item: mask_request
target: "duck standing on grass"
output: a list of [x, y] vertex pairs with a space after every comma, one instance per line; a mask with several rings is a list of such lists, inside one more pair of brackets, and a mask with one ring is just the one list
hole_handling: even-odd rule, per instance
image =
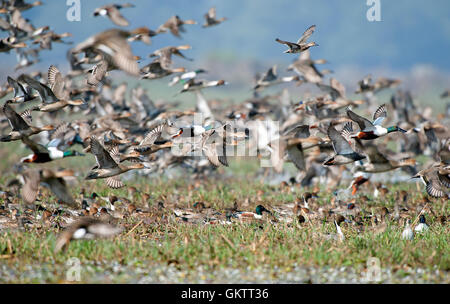
[[422, 213], [419, 218], [419, 223], [414, 229], [414, 231], [419, 233], [427, 231], [429, 228], [430, 227], [426, 224], [426, 220], [424, 215]]
[[402, 233], [402, 239], [405, 240], [413, 240], [414, 236], [414, 233], [412, 229], [411, 228], [411, 221], [412, 220], [408, 219], [406, 220], [405, 221], [405, 227]]
[[241, 220], [250, 220], [254, 219], [259, 220], [263, 218], [263, 212], [265, 212], [271, 215], [273, 214], [263, 206], [262, 205], [258, 205], [255, 210], [255, 213], [253, 212], [244, 211], [233, 214], [235, 215], [233, 216]]

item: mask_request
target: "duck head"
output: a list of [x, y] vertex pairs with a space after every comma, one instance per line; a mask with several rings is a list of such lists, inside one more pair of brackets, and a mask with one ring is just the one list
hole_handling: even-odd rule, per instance
[[263, 206], [262, 205], [258, 205], [256, 208], [256, 212], [254, 212], [258, 215], [262, 215], [262, 212], [268, 212], [266, 213], [273, 214]]
[[83, 156], [85, 155], [77, 151], [73, 150], [68, 150], [64, 152], [63, 157], [79, 156]]
[[423, 224], [426, 224], [426, 220], [424, 215], [422, 213], [419, 218], [419, 222]]
[[388, 133], [399, 131], [403, 133], [406, 133], [407, 131], [397, 126], [390, 126], [392, 127], [388, 127], [387, 130]]

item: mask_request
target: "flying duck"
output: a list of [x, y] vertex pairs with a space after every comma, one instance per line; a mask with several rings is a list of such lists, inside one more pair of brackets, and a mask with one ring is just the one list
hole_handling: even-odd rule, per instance
[[33, 151], [33, 153], [21, 159], [21, 163], [44, 163], [49, 162], [56, 159], [75, 156], [83, 156], [85, 155], [73, 150], [62, 151], [58, 149], [57, 144], [58, 141], [53, 141], [49, 143], [46, 147], [33, 141], [27, 136], [22, 136], [22, 141], [27, 147]]
[[308, 49], [313, 46], [319, 46], [314, 42], [312, 42], [306, 43], [307, 39], [312, 35], [316, 27], [314, 24], [307, 29], [296, 43], [281, 40], [277, 37], [275, 41], [279, 43], [287, 45], [289, 49], [283, 52], [286, 53], [299, 53], [304, 51]]
[[216, 17], [216, 9], [215, 7], [211, 7], [208, 11], [209, 12], [204, 15], [205, 20], [205, 24], [202, 25], [203, 28], [211, 27], [212, 26], [217, 25], [227, 20], [226, 16], [218, 19]]
[[363, 155], [354, 151], [351, 146], [349, 142], [335, 129], [333, 125], [329, 125], [327, 132], [328, 136], [332, 142], [332, 145], [335, 152], [335, 155], [327, 159], [327, 160], [322, 164], [326, 166], [339, 165], [349, 164], [367, 157]]
[[24, 111], [25, 115], [20, 115], [15, 112], [10, 105], [11, 101], [7, 101], [2, 109], [4, 114], [7, 118], [12, 130], [9, 134], [4, 136], [0, 137], [0, 142], [6, 142], [10, 141], [19, 140], [24, 136], [29, 136], [40, 133], [40, 132], [53, 130], [54, 128], [51, 124], [43, 127], [38, 127], [30, 126], [23, 117], [30, 115], [29, 112], [25, 112]]
[[96, 8], [93, 14], [95, 16], [106, 16], [116, 25], [125, 27], [129, 25], [129, 23], [121, 14], [119, 10], [123, 8], [130, 7], [134, 7], [134, 5], [130, 3], [126, 3], [124, 4], [110, 4], [102, 6], [103, 7]]
[[369, 120], [358, 115], [349, 109], [347, 109], [347, 115], [350, 119], [358, 124], [360, 131], [355, 134], [350, 135], [351, 138], [356, 138], [366, 140], [370, 140], [378, 138], [383, 136], [389, 133], [399, 131], [405, 133], [407, 132], [397, 126], [393, 126], [386, 128], [381, 126], [382, 123], [387, 116], [386, 106], [383, 103], [374, 113], [373, 118], [373, 122], [370, 122]]
[[145, 167], [142, 163], [137, 163], [129, 165], [123, 165], [117, 162], [112, 156], [100, 143], [94, 136], [91, 136], [91, 151], [94, 155], [96, 159], [97, 165], [89, 171], [85, 179], [87, 180], [94, 179], [101, 179], [105, 178], [108, 186], [114, 189], [120, 188], [124, 186], [118, 175], [133, 169], [141, 169]]

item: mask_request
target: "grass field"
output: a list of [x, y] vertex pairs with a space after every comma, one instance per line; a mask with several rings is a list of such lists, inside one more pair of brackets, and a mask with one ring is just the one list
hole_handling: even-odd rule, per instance
[[[100, 196], [114, 195], [127, 198], [139, 208], [153, 210], [159, 201], [163, 201], [166, 207], [161, 213], [131, 213], [116, 221], [124, 231], [113, 239], [71, 241], [66, 251], [53, 253], [56, 237], [61, 230], [56, 223], [62, 223], [57, 215], [48, 222], [38, 219], [42, 212], [37, 211], [29, 217], [31, 222], [21, 227], [10, 220], [8, 215], [0, 216], [0, 282], [19, 283], [68, 282], [67, 272], [74, 268], [72, 257], [80, 266], [80, 282], [155, 282], [168, 283], [209, 282], [215, 283], [248, 282], [366, 282], [366, 272], [371, 269], [372, 258], [378, 258], [381, 282], [427, 282], [450, 283], [449, 226], [440, 224], [432, 214], [425, 214], [431, 230], [410, 241], [401, 240], [402, 225], [391, 221], [384, 233], [374, 235], [370, 222], [359, 228], [350, 223], [341, 223], [346, 238], [343, 242], [324, 239], [325, 234], [336, 232], [331, 218], [303, 223], [271, 223], [268, 217], [257, 223], [242, 223], [235, 221], [230, 225], [208, 225], [184, 222], [175, 217], [169, 206], [191, 209], [195, 202], [201, 201], [216, 211], [223, 212], [237, 201], [242, 210], [254, 211], [256, 205], [261, 204], [269, 209], [293, 202], [307, 190], [296, 186], [287, 190], [277, 185], [271, 186], [254, 177], [254, 173], [245, 173], [258, 167], [251, 162], [233, 161], [231, 167], [207, 180], [195, 181], [181, 178], [168, 180], [160, 177], [139, 177], [127, 181], [127, 186], [133, 186], [139, 191], [131, 195], [126, 188], [110, 191], [102, 181], [82, 184], [87, 193], [97, 192]], [[412, 183], [389, 186], [390, 192], [383, 197], [373, 198], [371, 187], [363, 187], [359, 195], [365, 195], [370, 199], [365, 203], [356, 196], [355, 204], [361, 208], [363, 214], [369, 214], [384, 206], [393, 211], [397, 190], [407, 190], [409, 194], [408, 204], [410, 217], [413, 221], [421, 211], [423, 193]], [[312, 210], [328, 206], [332, 197], [331, 190], [321, 189], [318, 199], [310, 206]], [[42, 188], [41, 204], [49, 209], [56, 208], [55, 199], [46, 188]], [[448, 203], [442, 200], [432, 200], [432, 209], [436, 215], [448, 214]], [[80, 160], [74, 158], [64, 162], [65, 167], [77, 167]], [[80, 199], [80, 184], [75, 184], [70, 191]], [[13, 175], [3, 174], [0, 180], [3, 186]], [[126, 204], [117, 203], [118, 210], [127, 210]], [[144, 193], [151, 195], [147, 202], [141, 198]], [[62, 166], [57, 161], [52, 166]]]

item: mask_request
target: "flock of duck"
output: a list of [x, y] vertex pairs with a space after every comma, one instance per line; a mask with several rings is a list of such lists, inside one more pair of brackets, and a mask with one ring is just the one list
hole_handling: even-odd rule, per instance
[[[210, 224], [215, 223], [229, 224], [242, 220], [262, 220], [265, 213], [272, 222], [302, 223], [318, 221], [333, 215], [337, 234], [328, 236], [342, 240], [346, 239], [339, 225], [343, 222], [361, 224], [367, 219], [361, 216], [361, 206], [355, 206], [354, 198], [360, 186], [369, 181], [372, 175], [398, 169], [423, 182], [428, 196], [424, 202], [436, 199], [448, 200], [450, 196], [450, 102], [446, 112], [433, 119], [431, 108], [424, 109], [417, 105], [409, 92], [398, 91], [391, 96], [390, 104], [378, 104], [377, 97], [378, 92], [399, 86], [400, 80], [383, 78], [373, 81], [370, 75], [359, 81], [357, 92], [362, 99], [356, 101], [348, 97], [344, 86], [333, 77], [325, 84], [324, 77], [333, 71], [317, 69], [327, 60], [312, 60], [310, 51], [319, 44], [308, 41], [316, 29], [315, 25], [309, 27], [296, 43], [275, 39], [289, 48], [283, 53], [300, 55], [286, 70], [294, 75], [280, 77], [275, 66], [256, 78], [253, 97], [238, 104], [227, 105], [217, 100], [206, 101], [201, 90], [227, 85], [227, 81], [198, 79], [208, 71], [201, 68], [188, 72], [184, 67], [173, 67], [172, 55], [191, 61], [183, 52], [190, 49], [190, 45], [166, 46], [149, 54], [152, 61], [144, 66], [139, 66], [140, 57], [133, 54], [130, 44], [140, 42], [150, 45], [154, 37], [169, 32], [179, 38], [185, 30], [185, 25], [195, 25], [195, 20], [183, 20], [175, 14], [155, 30], [140, 27], [131, 31], [115, 28], [98, 33], [68, 50], [67, 55], [71, 70], [64, 75], [55, 65], [51, 65], [46, 73], [38, 72], [9, 77], [0, 90], [3, 116], [0, 121], [2, 128], [1, 143], [20, 141], [32, 152], [13, 167], [18, 177], [0, 190], [4, 202], [0, 215], [13, 219], [20, 225], [26, 225], [30, 213], [39, 211], [39, 217], [49, 223], [56, 214], [66, 214], [63, 226], [70, 225], [60, 236], [54, 249], [59, 250], [72, 239], [114, 235], [122, 231], [110, 220], [132, 214], [141, 216], [151, 214], [160, 215], [160, 220], [167, 219], [167, 210], [181, 222]], [[214, 211], [203, 202], [196, 202], [193, 209], [182, 209], [160, 201], [157, 207], [146, 210], [137, 208], [131, 200], [115, 196], [103, 197], [82, 193], [74, 197], [66, 183], [76, 174], [72, 169], [52, 170], [41, 164], [68, 157], [87, 157], [88, 152], [95, 156], [96, 166], [84, 175], [86, 180], [101, 179], [112, 189], [125, 187], [120, 175], [131, 170], [160, 174], [173, 167], [180, 167], [196, 181], [214, 173], [218, 167], [229, 166], [230, 159], [239, 147], [247, 147], [256, 158], [269, 157], [270, 165], [264, 172], [283, 173], [285, 162], [292, 162], [299, 174], [282, 184], [280, 190], [323, 185], [335, 190], [348, 172], [354, 176], [347, 189], [337, 190], [329, 208], [316, 207], [317, 191], [305, 193], [294, 203], [285, 204], [284, 208], [257, 206], [255, 212], [241, 211], [239, 204], [224, 212]], [[39, 1], [30, 4], [17, 0], [2, 0], [0, 6], [0, 29], [9, 36], [0, 40], [0, 52], [16, 52], [18, 62], [16, 71], [39, 62], [39, 52], [52, 49], [52, 43], [70, 43], [64, 40], [70, 33], [57, 34], [47, 26], [36, 28], [20, 14], [24, 11], [43, 4]], [[191, 92], [197, 96], [196, 109], [178, 110], [175, 103], [155, 104], [141, 85], [148, 81], [165, 77], [172, 75], [169, 86], [182, 86], [178, 94]], [[383, 209], [382, 215], [369, 217], [377, 231], [382, 231], [387, 219], [405, 220], [404, 238], [412, 239], [414, 226], [416, 231], [426, 231], [425, 213], [430, 210], [445, 224], [447, 217], [444, 210], [440, 216], [432, 211], [431, 205], [427, 202], [412, 225], [408, 215], [404, 216], [408, 194], [401, 192], [394, 212]], [[281, 83], [314, 84], [320, 92], [315, 96], [310, 95], [298, 102], [292, 102], [286, 88], [281, 94], [261, 96], [261, 91]], [[121, 10], [135, 6], [131, 4], [110, 4], [96, 9], [92, 15], [108, 17], [119, 28], [130, 25]], [[116, 69], [140, 80], [134, 88], [113, 82], [108, 74]], [[42, 195], [42, 185], [47, 186], [58, 199], [59, 209], [35, 203]], [[211, 8], [204, 16], [203, 29], [218, 25], [228, 19], [217, 18], [215, 9]], [[433, 160], [419, 169], [414, 157], [426, 154]], [[376, 196], [389, 190], [380, 183], [375, 185]], [[361, 109], [362, 104], [374, 112], [369, 120]], [[127, 208], [122, 212], [114, 206], [118, 201]], [[344, 202], [339, 199], [342, 190], [349, 194]], [[77, 145], [82, 147], [82, 153], [73, 149]], [[448, 98], [448, 92], [441, 95], [442, 99]]]

